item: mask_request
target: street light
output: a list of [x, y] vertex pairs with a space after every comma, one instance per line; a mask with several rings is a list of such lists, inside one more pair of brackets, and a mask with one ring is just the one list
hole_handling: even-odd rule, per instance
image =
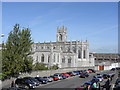
[[6, 35], [2, 34], [1, 35], [1, 40], [2, 42], [0, 43], [3, 43], [2, 38]]
[[4, 37], [4, 34], [1, 34], [1, 37]]

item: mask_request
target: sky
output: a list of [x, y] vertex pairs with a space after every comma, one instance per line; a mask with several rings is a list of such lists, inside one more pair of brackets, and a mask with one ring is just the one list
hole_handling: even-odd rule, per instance
[[90, 52], [112, 53], [116, 53], [118, 50], [118, 3], [116, 2], [15, 2], [3, 2], [2, 5], [2, 32], [5, 36], [4, 35], [3, 41], [6, 42], [9, 33], [13, 28], [13, 27], [16, 23], [20, 24], [21, 28], [24, 27], [29, 27], [31, 31], [33, 41], [36, 42], [44, 42], [56, 41], [56, 33], [58, 25], [59, 27], [63, 25], [68, 28], [68, 41], [76, 40], [85, 41], [86, 39], [90, 42], [89, 43]]

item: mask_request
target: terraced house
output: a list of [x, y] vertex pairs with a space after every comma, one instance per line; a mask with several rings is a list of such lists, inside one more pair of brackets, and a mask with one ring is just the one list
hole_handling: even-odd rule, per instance
[[94, 65], [94, 60], [93, 55], [89, 53], [89, 42], [87, 40], [83, 42], [84, 41], [68, 41], [67, 38], [67, 28], [63, 26], [62, 27], [58, 27], [57, 29], [56, 38], [56, 42], [50, 42], [38, 43], [34, 43], [32, 46], [32, 51], [35, 53], [31, 56], [33, 56], [34, 62], [34, 63], [39, 62], [44, 64], [48, 66], [58, 65], [60, 68], [71, 67], [93, 67]]

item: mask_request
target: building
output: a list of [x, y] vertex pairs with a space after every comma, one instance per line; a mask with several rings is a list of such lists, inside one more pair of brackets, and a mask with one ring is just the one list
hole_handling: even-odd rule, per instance
[[95, 69], [98, 70], [110, 70], [111, 68], [120, 67], [120, 55], [116, 53], [93, 53], [93, 55], [95, 58]]
[[89, 52], [89, 42], [86, 40], [85, 42], [81, 41], [82, 42], [75, 40], [77, 41], [68, 41], [67, 38], [67, 27], [66, 29], [63, 25], [62, 27], [58, 27], [57, 29], [56, 38], [56, 42], [50, 42], [38, 43], [34, 43], [32, 46], [32, 51], [34, 52], [33, 57], [34, 62], [32, 63], [40, 62], [38, 63], [42, 63], [48, 66], [58, 65], [60, 68], [73, 67], [94, 67], [94, 58], [91, 53], [90, 55]]

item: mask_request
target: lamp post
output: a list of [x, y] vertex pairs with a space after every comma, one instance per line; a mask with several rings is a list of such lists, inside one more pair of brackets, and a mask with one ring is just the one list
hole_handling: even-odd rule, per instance
[[116, 57], [114, 63], [115, 61], [115, 75], [116, 73], [116, 69], [117, 71], [116, 66], [117, 61], [116, 63]]
[[2, 40], [2, 38], [6, 35], [2, 34], [1, 35], [1, 40], [2, 42], [0, 43], [4, 43]]

